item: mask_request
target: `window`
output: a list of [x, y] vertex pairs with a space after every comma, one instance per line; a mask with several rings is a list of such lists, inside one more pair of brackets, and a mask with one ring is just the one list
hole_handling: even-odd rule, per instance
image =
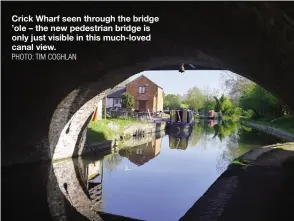
[[142, 155], [143, 153], [143, 152], [142, 148], [138, 148], [137, 150], [136, 148], [136, 154], [138, 155]]
[[140, 86], [138, 89], [140, 94], [144, 94], [146, 90], [146, 87], [144, 86]]
[[120, 104], [120, 102], [121, 104], [120, 99], [114, 99], [114, 105]]

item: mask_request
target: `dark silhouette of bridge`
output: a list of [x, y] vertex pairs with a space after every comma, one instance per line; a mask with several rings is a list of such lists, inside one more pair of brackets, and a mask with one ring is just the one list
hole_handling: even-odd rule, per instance
[[[2, 2], [2, 28], [3, 32], [2, 39], [2, 85], [3, 99], [2, 162], [2, 166], [15, 165], [22, 163], [26, 164], [37, 161], [48, 160], [71, 156], [81, 155], [85, 152], [84, 145], [87, 127], [97, 102], [104, 97], [104, 92], [131, 76], [145, 70], [178, 70], [183, 63], [188, 70], [195, 70], [189, 64], [193, 65], [195, 69], [210, 70], [228, 70], [246, 77], [262, 86], [287, 104], [293, 112], [294, 104], [293, 100], [294, 88], [291, 82], [294, 82], [293, 68], [294, 54], [294, 8], [292, 3], [281, 2], [230, 2], [208, 3], [204, 2], [166, 3], [136, 3], [116, 2], [114, 8], [112, 2], [89, 2], [85, 3], [73, 2], [69, 6], [67, 2], [44, 2], [40, 3], [32, 2]], [[152, 42], [120, 43], [113, 43], [105, 42], [65, 44], [56, 43], [59, 52], [77, 53], [78, 61], [11, 61], [11, 54], [12, 41], [11, 16], [15, 14], [45, 14], [44, 13], [81, 15], [86, 14], [104, 15], [109, 14], [116, 15], [151, 14], [159, 17], [160, 21], [151, 28]], [[54, 180], [54, 171], [48, 169], [48, 177]], [[60, 186], [56, 186], [55, 191], [59, 191]], [[64, 200], [64, 205], [68, 206], [68, 201]]]

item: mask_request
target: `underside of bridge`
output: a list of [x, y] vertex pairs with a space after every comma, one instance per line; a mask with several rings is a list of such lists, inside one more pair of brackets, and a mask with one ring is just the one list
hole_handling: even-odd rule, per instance
[[291, 83], [294, 79], [293, 71], [294, 51], [294, 23], [293, 8], [284, 3], [186, 3], [181, 7], [176, 3], [144, 4], [117, 3], [117, 8], [104, 1], [99, 8], [90, 2], [76, 7], [78, 3], [73, 3], [70, 8], [64, 3], [55, 3], [46, 7], [37, 3], [16, 4], [11, 2], [3, 12], [2, 27], [6, 30], [11, 30], [10, 20], [12, 14], [33, 14], [43, 14], [45, 7], [50, 15], [57, 14], [74, 15], [88, 14], [95, 15], [120, 15], [147, 14], [160, 17], [160, 22], [151, 26], [152, 42], [120, 43], [112, 43], [104, 42], [83, 44], [79, 43], [58, 45], [59, 52], [78, 52], [78, 61], [10, 61], [11, 46], [9, 33], [3, 40], [4, 55], [2, 64], [3, 94], [4, 105], [3, 120], [4, 125], [2, 151], [2, 165], [8, 165], [46, 159], [59, 158], [60, 155], [77, 155], [83, 152], [83, 139], [88, 122], [98, 100], [102, 98], [105, 91], [131, 76], [144, 70], [170, 70], [177, 69], [184, 63], [187, 69], [195, 70], [200, 69], [229, 70], [254, 81], [270, 91], [287, 104], [293, 111], [294, 107], [293, 99], [294, 89]]
[[[69, 6], [66, 2], [26, 3], [5, 2], [2, 12], [2, 29], [6, 32], [2, 39], [3, 52], [2, 57], [3, 117], [2, 138], [2, 166], [43, 160], [58, 159], [82, 154], [87, 126], [96, 105], [109, 89], [131, 76], [146, 70], [178, 70], [183, 63], [187, 70], [228, 70], [248, 78], [261, 85], [287, 104], [294, 111], [293, 65], [294, 57], [294, 6], [289, 3], [253, 3], [233, 2], [207, 3], [203, 2], [185, 3], [135, 3], [89, 2], [85, 3], [73, 2]], [[128, 16], [145, 14], [160, 17], [159, 23], [152, 25], [152, 42], [131, 43], [125, 42], [111, 43], [107, 42], [91, 43], [64, 43], [58, 46], [58, 53], [78, 53], [78, 61], [11, 61], [11, 16], [15, 14], [29, 15], [47, 13], [51, 15], [81, 16], [88, 14], [93, 16], [122, 15]], [[75, 167], [71, 164], [64, 167], [63, 163], [47, 168], [49, 184], [45, 187], [41, 186], [48, 181], [40, 179], [39, 188], [48, 189], [47, 197], [51, 215], [56, 215], [55, 220], [64, 220], [61, 212], [70, 200], [68, 194], [80, 194], [83, 198], [82, 190], [79, 186], [79, 181], [75, 176]], [[89, 219], [94, 220], [92, 210], [83, 206], [75, 208], [80, 214], [87, 213]], [[33, 175], [32, 180], [45, 175], [43, 171]], [[65, 189], [67, 179], [75, 180]], [[86, 197], [73, 203], [88, 202]], [[26, 191], [18, 187], [22, 193]], [[73, 205], [69, 209], [75, 210]], [[37, 207], [40, 202], [35, 202]], [[66, 197], [69, 201], [63, 201]]]

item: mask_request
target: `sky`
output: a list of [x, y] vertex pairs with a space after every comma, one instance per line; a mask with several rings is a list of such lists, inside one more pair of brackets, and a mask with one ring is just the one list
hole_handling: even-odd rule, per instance
[[178, 71], [174, 70], [175, 71], [145, 71], [130, 77], [130, 81], [138, 77], [143, 74], [151, 80], [158, 85], [163, 88], [165, 94], [177, 94], [184, 95], [188, 89], [195, 86], [204, 91], [207, 87], [211, 91], [218, 90], [218, 93], [222, 93], [226, 91], [223, 86], [222, 74], [227, 73], [226, 71], [216, 70], [199, 70], [185, 71], [183, 74]]

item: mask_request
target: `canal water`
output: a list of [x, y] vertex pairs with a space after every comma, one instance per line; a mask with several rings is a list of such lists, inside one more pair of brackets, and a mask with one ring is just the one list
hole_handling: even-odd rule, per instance
[[132, 145], [127, 144], [121, 149], [115, 153], [106, 156], [102, 159], [97, 161], [84, 159], [84, 163], [88, 168], [88, 189], [93, 189], [96, 185], [102, 185], [99, 210], [109, 213], [145, 220], [157, 220], [166, 221], [179, 220], [185, 213], [205, 192], [227, 167], [231, 163], [233, 159], [254, 148], [279, 142], [282, 140], [244, 126], [231, 122], [226, 122], [220, 123], [216, 121], [202, 121], [195, 125], [193, 129], [187, 137], [177, 137], [177, 134], [168, 135], [162, 134], [143, 138], [133, 141]]
[[[124, 143], [120, 143], [117, 150], [102, 156], [91, 156], [53, 164], [47, 163], [24, 166], [18, 166], [2, 169], [2, 186], [5, 190], [2, 195], [4, 200], [3, 210], [9, 216], [9, 220], [27, 219], [32, 220], [51, 220], [52, 213], [57, 217], [62, 216], [60, 212], [64, 206], [67, 217], [72, 210], [78, 214], [85, 212], [84, 205], [79, 209], [66, 208], [65, 204], [66, 200], [58, 198], [53, 192], [60, 188], [66, 190], [63, 195], [68, 194], [69, 198], [73, 204], [91, 204], [91, 210], [103, 213], [108, 213], [141, 220], [162, 221], [168, 221], [179, 220], [205, 192], [229, 165], [233, 159], [254, 148], [266, 145], [284, 142], [278, 138], [232, 122], [202, 121], [194, 125], [193, 130], [187, 132], [185, 137], [180, 137], [177, 133], [169, 134], [161, 133], [130, 140]], [[73, 174], [64, 173], [58, 177], [51, 174], [59, 173], [58, 169], [68, 171]], [[73, 165], [71, 169], [66, 169], [67, 165]], [[14, 212], [17, 207], [18, 213]], [[55, 188], [53, 182], [57, 183]], [[52, 176], [49, 180], [49, 174]]]

